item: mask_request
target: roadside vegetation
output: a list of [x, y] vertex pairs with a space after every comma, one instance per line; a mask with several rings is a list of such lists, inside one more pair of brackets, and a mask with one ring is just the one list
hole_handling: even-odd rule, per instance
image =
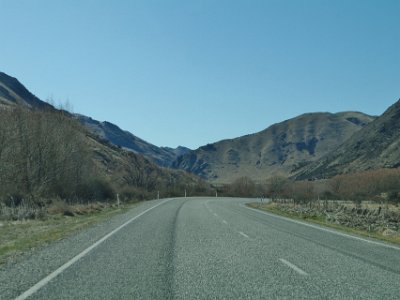
[[19, 253], [39, 246], [48, 242], [60, 239], [84, 227], [106, 219], [140, 201], [177, 196], [192, 195], [209, 195], [212, 191], [209, 185], [195, 177], [180, 171], [170, 171], [156, 166], [143, 157], [122, 149], [88, 132], [70, 113], [62, 109], [34, 110], [18, 106], [0, 107], [0, 119], [2, 123], [0, 127], [0, 263]]
[[391, 203], [396, 205], [400, 204], [400, 168], [394, 169], [381, 169], [336, 176], [330, 179], [320, 180], [297, 181], [281, 176], [274, 176], [260, 183], [256, 183], [247, 177], [243, 177], [239, 178], [231, 184], [221, 186], [217, 188], [221, 193], [227, 196], [259, 197], [263, 196], [274, 200], [281, 199], [290, 199], [297, 204], [302, 204], [306, 203], [311, 205], [318, 200], [344, 200], [359, 204], [363, 201], [370, 201], [382, 204], [382, 205]]
[[68, 206], [97, 203], [154, 199], [159, 197], [183, 196], [186, 189], [188, 194], [207, 194], [210, 190], [208, 185], [197, 178], [180, 171], [171, 171], [159, 168], [142, 157], [113, 145], [90, 133], [69, 113], [61, 109], [32, 110], [17, 106], [0, 109], [0, 117], [2, 124], [0, 131], [0, 221], [10, 220], [43, 219], [50, 208], [63, 203]]
[[60, 240], [78, 231], [106, 220], [116, 215], [126, 211], [137, 205], [137, 202], [127, 203], [120, 206], [116, 204], [106, 203], [94, 203], [83, 205], [68, 205], [63, 202], [57, 202], [48, 207], [48, 211], [42, 213], [40, 218], [10, 221], [0, 221], [0, 265], [17, 258], [23, 253], [30, 250], [54, 241]]
[[103, 201], [113, 197], [113, 190], [110, 184], [96, 174], [95, 167], [89, 156], [89, 148], [85, 140], [85, 133], [79, 124], [62, 111], [32, 111], [22, 108], [0, 109], [0, 118], [2, 122], [0, 129], [0, 218], [16, 220], [41, 217], [45, 207], [51, 206], [55, 202], [63, 201], [69, 204], [73, 204], [82, 202]]
[[400, 233], [399, 229], [400, 219], [400, 210], [398, 207], [391, 205], [384, 209], [378, 204], [371, 203], [367, 201], [356, 207], [353, 202], [332, 200], [321, 202], [319, 208], [312, 208], [302, 205], [294, 205], [287, 200], [279, 200], [267, 203], [254, 202], [247, 204], [251, 207], [287, 217], [305, 221], [322, 225], [343, 231], [390, 242], [400, 244]]
[[[233, 183], [219, 188], [221, 195], [232, 196], [251, 197], [258, 198], [257, 202], [251, 204], [252, 207], [265, 210], [282, 215], [309, 221], [352, 232], [393, 242], [400, 244], [400, 169], [381, 169], [351, 174], [341, 175], [326, 180], [314, 181], [294, 181], [281, 176], [271, 177], [262, 184], [257, 184], [248, 178], [240, 178]], [[261, 202], [262, 197], [271, 199], [270, 203]]]

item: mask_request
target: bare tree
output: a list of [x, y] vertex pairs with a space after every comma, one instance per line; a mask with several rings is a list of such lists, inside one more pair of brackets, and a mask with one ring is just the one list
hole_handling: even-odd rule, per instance
[[287, 178], [283, 176], [277, 175], [270, 177], [267, 181], [267, 189], [268, 193], [273, 200], [277, 200], [277, 199], [285, 197], [285, 196], [289, 182]]

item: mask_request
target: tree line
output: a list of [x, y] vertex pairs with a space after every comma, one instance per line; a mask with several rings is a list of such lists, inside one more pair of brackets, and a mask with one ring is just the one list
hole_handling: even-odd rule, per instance
[[22, 201], [33, 201], [39, 203], [51, 198], [76, 199], [85, 196], [89, 185], [88, 177], [94, 167], [88, 158], [89, 150], [85, 140], [85, 134], [79, 123], [74, 120], [61, 111], [31, 111], [27, 109], [17, 107], [0, 110], [0, 118], [2, 122], [0, 129], [0, 199], [8, 205], [11, 201], [15, 205]]
[[2, 123], [0, 127], [0, 218], [5, 208], [22, 206], [31, 207], [45, 207], [55, 202], [63, 202], [68, 204], [85, 203], [100, 201], [115, 201], [118, 193], [122, 201], [155, 199], [158, 195], [162, 197], [183, 196], [186, 189], [187, 195], [210, 195], [210, 186], [196, 177], [181, 171], [173, 171], [158, 167], [143, 157], [122, 149], [88, 132], [81, 123], [65, 110], [32, 110], [21, 107], [1, 107], [0, 112], [0, 119]]
[[380, 202], [400, 203], [400, 169], [385, 169], [371, 170], [357, 173], [338, 175], [330, 179], [315, 181], [295, 181], [283, 176], [273, 176], [261, 183], [256, 183], [247, 177], [242, 177], [230, 184], [220, 187], [220, 193], [229, 196], [256, 197], [267, 197], [274, 200], [281, 199], [290, 199], [298, 203], [304, 203], [319, 200], [349, 200], [358, 203], [365, 200]]

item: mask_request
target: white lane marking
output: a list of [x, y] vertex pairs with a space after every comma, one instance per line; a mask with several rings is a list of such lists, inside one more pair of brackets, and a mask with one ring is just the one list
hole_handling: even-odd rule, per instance
[[221, 221], [225, 224], [228, 224], [228, 222], [224, 220]]
[[22, 294], [14, 300], [21, 300], [26, 299], [35, 293], [64, 271], [86, 255], [96, 247], [113, 235], [132, 222], [153, 209], [161, 205], [175, 199], [167, 199], [148, 209], [139, 214], [112, 231], [96, 242], [74, 257], [66, 263], [44, 278]]
[[350, 238], [368, 243], [389, 248], [396, 250], [400, 250], [400, 247], [395, 246], [388, 244], [367, 239], [351, 235], [337, 231], [311, 224], [295, 220], [281, 216], [270, 213], [256, 209], [248, 207], [244, 205], [240, 205], [248, 209], [264, 214], [269, 216], [298, 224], [299, 224], [330, 233], [345, 237]]
[[208, 203], [210, 201], [208, 201], [204, 204], [208, 211], [211, 213], [214, 212], [209, 208]]
[[219, 218], [218, 214], [214, 212], [213, 211], [213, 210], [209, 208], [208, 203], [210, 200], [208, 200], [205, 204], [206, 207], [208, 211], [214, 215], [215, 217]]
[[246, 234], [240, 231], [239, 230], [239, 234], [245, 237], [245, 238], [249, 238], [250, 237]]
[[308, 275], [307, 273], [295, 265], [284, 259], [280, 258], [279, 260], [284, 264], [286, 265], [295, 271], [299, 274], [304, 276]]

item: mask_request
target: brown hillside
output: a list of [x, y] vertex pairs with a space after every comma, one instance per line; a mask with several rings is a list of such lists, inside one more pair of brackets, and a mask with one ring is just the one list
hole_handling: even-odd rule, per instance
[[298, 174], [298, 178], [319, 178], [332, 177], [334, 175], [380, 168], [392, 168], [400, 166], [400, 100], [394, 104], [381, 116], [366, 126], [356, 134], [349, 139], [338, 148], [325, 156]]
[[174, 167], [183, 169], [201, 176], [206, 179], [218, 183], [229, 183], [239, 177], [247, 176], [257, 181], [261, 181], [273, 175], [278, 174], [288, 176], [296, 173], [304, 166], [317, 160], [340, 145], [361, 128], [372, 121], [375, 118], [358, 112], [344, 112], [335, 114], [327, 113], [310, 113], [273, 125], [261, 132], [204, 146], [181, 157], [174, 163]]

